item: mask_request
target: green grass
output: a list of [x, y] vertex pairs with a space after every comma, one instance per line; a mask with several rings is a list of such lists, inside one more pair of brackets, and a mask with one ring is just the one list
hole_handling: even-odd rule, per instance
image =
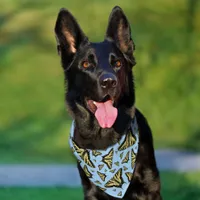
[[[176, 173], [166, 172], [161, 174], [162, 186], [162, 191], [163, 199], [184, 200], [200, 200], [200, 181], [199, 179], [200, 173], [179, 173], [181, 174]], [[11, 199], [20, 200], [52, 200], [56, 199], [58, 200], [67, 199], [71, 199], [76, 200], [83, 199], [83, 194], [81, 188], [0, 188], [0, 199], [5, 200], [13, 200]]]
[[5, 189], [0, 189], [0, 198], [3, 200], [10, 200], [14, 198], [14, 199], [19, 200], [57, 200], [68, 199], [79, 200], [83, 199], [82, 189], [80, 188], [76, 189], [72, 188], [35, 188], [37, 189], [33, 188], [32, 189], [28, 188], [4, 188]]
[[199, 200], [200, 198], [200, 181], [199, 179], [200, 173], [195, 172], [185, 173], [184, 173], [165, 172], [161, 173], [162, 191], [162, 192], [164, 199], [169, 200], [167, 199], [180, 200]]
[[[194, 23], [194, 31], [188, 36], [191, 32], [187, 27], [186, 20], [188, 7], [187, 1], [157, 0], [146, 2], [128, 0], [124, 1], [114, 0], [100, 0], [70, 1], [58, 0], [50, 3], [46, 0], [37, 0], [32, 2], [25, 0], [1, 0], [0, 5], [0, 122], [0, 163], [39, 162], [72, 162], [73, 160], [69, 153], [68, 144], [68, 136], [71, 120], [65, 109], [64, 96], [63, 73], [56, 50], [56, 45], [53, 30], [58, 11], [62, 7], [68, 8], [76, 17], [84, 31], [92, 41], [102, 41], [106, 29], [108, 16], [113, 6], [117, 4], [123, 8], [131, 23], [133, 36], [136, 46], [136, 52], [137, 64], [134, 70], [136, 86], [136, 104], [142, 111], [147, 118], [153, 130], [156, 148], [170, 147], [200, 150], [200, 127], [199, 118], [200, 106], [199, 102], [200, 96], [200, 79], [199, 57], [200, 37], [198, 33], [200, 16], [200, 4], [196, 5], [196, 13]], [[186, 46], [189, 40], [191, 45]]]

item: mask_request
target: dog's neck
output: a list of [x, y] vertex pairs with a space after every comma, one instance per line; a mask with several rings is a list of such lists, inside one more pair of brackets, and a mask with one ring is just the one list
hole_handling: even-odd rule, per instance
[[94, 117], [94, 116], [89, 115], [85, 115], [82, 119], [78, 118], [80, 119], [75, 118], [75, 125], [76, 123], [74, 134], [74, 139], [77, 144], [82, 148], [97, 149], [104, 149], [116, 143], [121, 139], [122, 135], [126, 134], [130, 128], [131, 122], [134, 117], [135, 109], [134, 105], [133, 107], [125, 111], [123, 108], [118, 108], [118, 113], [119, 113], [115, 123], [114, 123], [113, 127], [104, 129], [100, 127], [97, 121]]

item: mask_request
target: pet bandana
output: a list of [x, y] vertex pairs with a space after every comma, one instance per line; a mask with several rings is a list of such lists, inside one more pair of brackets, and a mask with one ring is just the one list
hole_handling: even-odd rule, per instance
[[114, 197], [123, 198], [129, 186], [134, 171], [135, 165], [136, 156], [138, 151], [139, 141], [139, 133], [137, 124], [136, 117], [135, 117], [131, 125], [131, 129], [128, 134], [122, 136], [119, 142], [111, 146], [104, 150], [98, 150], [84, 149], [79, 147], [73, 140], [74, 131], [75, 123], [73, 122], [71, 127], [70, 140], [69, 139], [70, 146], [80, 165], [91, 182], [97, 186], [106, 193]]

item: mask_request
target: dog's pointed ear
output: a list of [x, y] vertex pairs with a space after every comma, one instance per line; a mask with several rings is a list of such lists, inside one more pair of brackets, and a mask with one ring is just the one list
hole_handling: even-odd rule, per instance
[[114, 41], [117, 46], [130, 62], [133, 65], [135, 65], [135, 61], [133, 56], [133, 52], [135, 48], [134, 44], [131, 37], [131, 29], [128, 21], [124, 13], [120, 7], [116, 6], [117, 7], [114, 7], [110, 15], [105, 39], [111, 40]]
[[76, 20], [69, 11], [63, 8], [62, 8], [58, 14], [57, 20], [56, 22], [54, 31], [55, 31], [57, 43], [57, 48], [59, 55], [60, 53], [62, 57], [62, 61], [64, 58], [65, 62], [65, 66], [67, 63], [68, 67], [72, 61], [75, 54], [79, 48], [81, 44], [88, 41], [87, 37], [85, 35], [79, 26]]

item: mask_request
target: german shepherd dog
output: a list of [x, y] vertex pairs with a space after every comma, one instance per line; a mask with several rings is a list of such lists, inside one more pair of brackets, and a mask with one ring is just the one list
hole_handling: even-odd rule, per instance
[[[90, 42], [71, 13], [64, 8], [59, 11], [55, 27], [55, 31], [57, 42], [57, 49], [61, 58], [62, 66], [64, 70], [66, 89], [66, 99], [67, 107], [74, 121], [72, 141], [73, 149], [83, 160], [77, 159], [77, 164], [83, 187], [85, 200], [115, 200], [119, 199], [130, 200], [161, 200], [159, 172], [156, 165], [151, 129], [142, 113], [135, 106], [135, 99], [134, 80], [132, 71], [132, 67], [136, 64], [134, 54], [135, 46], [131, 37], [131, 29], [128, 21], [124, 13], [120, 7], [115, 6], [110, 15], [104, 41], [97, 43]], [[134, 149], [130, 150], [131, 157], [128, 148], [131, 149], [136, 141], [136, 136], [131, 133], [129, 138], [129, 133], [134, 131], [132, 129], [134, 118], [137, 123], [136, 129], [138, 130], [138, 142]], [[122, 143], [118, 150], [113, 150], [122, 140]], [[119, 150], [124, 150], [128, 152], [124, 155]], [[118, 159], [115, 166], [112, 159]], [[106, 166], [100, 165], [103, 160]], [[126, 172], [129, 167], [132, 171]], [[130, 159], [132, 164], [127, 164]], [[127, 145], [124, 149], [124, 141]], [[92, 178], [96, 178], [95, 182]], [[113, 155], [119, 152], [120, 154]], [[98, 163], [95, 166], [94, 162]], [[100, 170], [102, 167], [104, 171]], [[104, 152], [106, 153], [101, 157]], [[92, 156], [94, 157], [92, 162]]]

